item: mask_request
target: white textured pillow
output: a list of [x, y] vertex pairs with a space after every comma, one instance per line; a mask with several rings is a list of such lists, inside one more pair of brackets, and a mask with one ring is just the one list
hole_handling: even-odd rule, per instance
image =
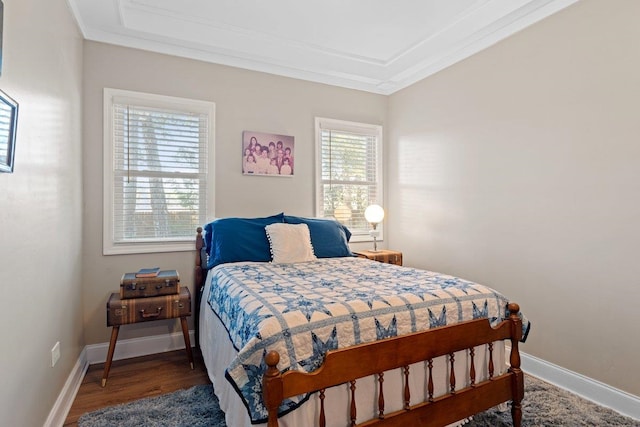
[[272, 256], [272, 262], [277, 263], [294, 263], [312, 261], [317, 259], [314, 253], [311, 242], [309, 229], [306, 224], [295, 224], [276, 223], [265, 226], [265, 228], [268, 239], [270, 243], [270, 248]]

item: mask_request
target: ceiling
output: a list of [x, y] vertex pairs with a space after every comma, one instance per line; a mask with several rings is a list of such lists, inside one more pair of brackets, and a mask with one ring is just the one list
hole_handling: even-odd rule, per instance
[[86, 39], [184, 57], [290, 77], [383, 94], [391, 94], [465, 58], [568, 6], [578, 0], [268, 0], [67, 0]]

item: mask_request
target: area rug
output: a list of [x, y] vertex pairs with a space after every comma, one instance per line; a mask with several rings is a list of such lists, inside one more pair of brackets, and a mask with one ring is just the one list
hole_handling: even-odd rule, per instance
[[141, 399], [124, 404], [108, 407], [84, 414], [78, 420], [78, 427], [226, 427], [223, 413], [214, 394], [212, 385], [199, 385], [191, 388], [155, 397]]
[[[224, 416], [212, 391], [212, 385], [202, 385], [156, 397], [143, 399], [125, 404], [109, 407], [82, 415], [78, 421], [78, 427], [226, 427]], [[625, 417], [614, 411], [598, 405], [530, 376], [525, 376], [525, 398], [522, 403], [523, 411], [523, 427], [572, 426], [595, 426], [604, 427], [623, 426], [640, 427], [640, 421]], [[477, 415], [464, 427], [499, 427], [512, 425], [510, 411], [502, 412], [493, 409]]]

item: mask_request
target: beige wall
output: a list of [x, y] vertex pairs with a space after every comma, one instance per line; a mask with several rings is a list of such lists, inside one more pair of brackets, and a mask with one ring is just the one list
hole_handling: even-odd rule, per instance
[[[0, 284], [3, 296], [0, 318], [0, 426], [39, 426], [43, 425], [79, 355], [84, 344], [82, 340], [81, 235], [82, 211], [81, 122], [82, 40], [64, 0], [4, 0], [3, 62], [0, 88], [20, 103], [14, 174], [0, 174]], [[55, 367], [51, 367], [51, 349], [57, 341], [61, 342], [61, 359]]]
[[[216, 216], [260, 216], [284, 211], [291, 214], [314, 215], [314, 117], [322, 116], [384, 125], [388, 97], [190, 60], [93, 42], [84, 42], [84, 200], [85, 206], [84, 229], [84, 268], [83, 277], [85, 301], [84, 308], [85, 336], [87, 344], [106, 342], [110, 336], [105, 321], [104, 304], [109, 293], [116, 290], [123, 272], [135, 270], [143, 266], [156, 266], [179, 269], [182, 283], [192, 287], [192, 276], [194, 252], [114, 256], [102, 256], [102, 90], [107, 87], [212, 101], [216, 103]], [[241, 142], [243, 129], [295, 136], [296, 173], [293, 178], [243, 176], [241, 172]], [[128, 326], [119, 333], [122, 338], [179, 331], [175, 320]]]
[[534, 327], [522, 351], [639, 396], [640, 344], [638, 337], [640, 289], [639, 247], [640, 237], [640, 125], [638, 104], [640, 97], [640, 25], [640, 2], [633, 0], [600, 1], [585, 0], [464, 61], [391, 96], [389, 110], [389, 247], [403, 250], [407, 264], [446, 272], [491, 285], [521, 304]]
[[[103, 44], [83, 42], [63, 0], [5, 0], [3, 63], [0, 87], [21, 103], [15, 174], [0, 174], [0, 283], [10, 303], [3, 305], [0, 362], [0, 425], [42, 426], [84, 345], [108, 341], [103, 307], [108, 293], [117, 289], [121, 273], [150, 265], [178, 268], [185, 284], [191, 285], [193, 252], [123, 256], [102, 256], [102, 88], [110, 87], [215, 101], [217, 107], [216, 216], [261, 215], [283, 211], [304, 215], [313, 215], [313, 117], [320, 116], [382, 124], [387, 129], [387, 239], [390, 247], [404, 251], [406, 264], [447, 272], [494, 286], [520, 303], [534, 326], [523, 351], [640, 396], [637, 376], [640, 345], [637, 339], [623, 340], [634, 333], [640, 318], [631, 304], [639, 300], [637, 246], [640, 236], [640, 186], [637, 102], [640, 97], [640, 32], [633, 19], [640, 14], [640, 4], [634, 0], [597, 1], [585, 0], [495, 46], [389, 97], [381, 96]], [[291, 179], [244, 177], [239, 171], [240, 140], [243, 129], [295, 135], [297, 175]], [[172, 321], [123, 328], [122, 339], [177, 330]], [[59, 340], [63, 355], [56, 367], [50, 368], [50, 349]]]

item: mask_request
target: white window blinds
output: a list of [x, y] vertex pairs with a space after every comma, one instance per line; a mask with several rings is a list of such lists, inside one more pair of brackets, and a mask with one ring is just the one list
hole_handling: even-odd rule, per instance
[[369, 226], [364, 217], [364, 210], [372, 203], [382, 204], [381, 126], [361, 124], [327, 119], [317, 119], [318, 171], [318, 217], [333, 217], [347, 226], [355, 236], [368, 234]]
[[126, 97], [113, 96], [111, 131], [112, 135], [111, 214], [110, 238], [114, 246], [124, 245], [192, 241], [197, 227], [206, 222], [208, 201], [208, 150], [212, 118], [207, 111], [198, 111], [187, 107], [177, 108], [173, 105], [161, 106], [162, 102], [142, 99], [138, 102], [130, 96]]

